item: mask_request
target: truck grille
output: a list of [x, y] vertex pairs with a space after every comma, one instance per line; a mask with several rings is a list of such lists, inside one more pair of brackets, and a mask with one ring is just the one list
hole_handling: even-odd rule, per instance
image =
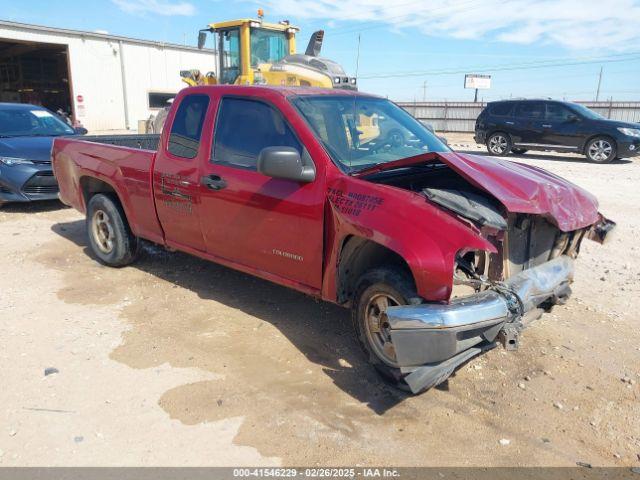
[[524, 270], [540, 265], [551, 259], [552, 252], [557, 243], [563, 236], [560, 230], [540, 216], [519, 214], [509, 216], [508, 223], [506, 253], [505, 257], [506, 276], [512, 276]]
[[27, 194], [52, 194], [58, 192], [58, 185], [52, 171], [43, 171], [37, 173], [28, 180], [22, 187], [22, 191]]

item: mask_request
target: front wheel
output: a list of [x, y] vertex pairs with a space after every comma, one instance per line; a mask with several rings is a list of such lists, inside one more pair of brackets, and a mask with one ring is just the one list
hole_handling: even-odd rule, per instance
[[408, 274], [399, 269], [391, 267], [381, 267], [369, 271], [360, 278], [353, 303], [352, 316], [356, 336], [369, 361], [384, 378], [395, 386], [407, 391], [408, 387], [404, 380], [397, 361], [394, 345], [391, 340], [389, 325], [384, 314], [389, 307], [419, 302], [413, 281]]
[[137, 237], [133, 235], [128, 224], [123, 210], [119, 203], [109, 196], [104, 194], [97, 194], [90, 198], [87, 208], [86, 226], [91, 250], [100, 261], [108, 266], [119, 267], [127, 265], [133, 262], [137, 256], [139, 243]]
[[617, 154], [617, 149], [614, 141], [606, 137], [597, 137], [589, 141], [585, 149], [586, 158], [595, 163], [608, 163], [615, 159]]
[[491, 135], [487, 140], [487, 148], [489, 153], [496, 156], [505, 156], [511, 151], [512, 145], [510, 137], [507, 134], [500, 132]]

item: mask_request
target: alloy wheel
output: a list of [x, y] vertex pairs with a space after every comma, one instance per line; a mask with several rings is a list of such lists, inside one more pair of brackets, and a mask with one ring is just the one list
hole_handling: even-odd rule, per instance
[[489, 140], [489, 150], [493, 153], [497, 154], [501, 154], [505, 152], [508, 146], [508, 142], [506, 138], [502, 135], [493, 135]]
[[98, 247], [103, 253], [108, 254], [114, 249], [114, 239], [115, 235], [111, 219], [107, 213], [102, 210], [96, 210], [93, 215], [92, 220], [92, 226], [91, 230], [95, 242]]
[[378, 358], [388, 365], [394, 367], [398, 367], [395, 349], [391, 340], [390, 331], [390, 327], [386, 315], [386, 311], [388, 307], [401, 305], [401, 302], [386, 293], [381, 293], [373, 296], [366, 305], [365, 314], [365, 324], [366, 334], [369, 340], [371, 346]]
[[613, 147], [607, 140], [601, 139], [592, 143], [589, 147], [589, 157], [595, 161], [601, 162], [606, 160], [610, 157]]

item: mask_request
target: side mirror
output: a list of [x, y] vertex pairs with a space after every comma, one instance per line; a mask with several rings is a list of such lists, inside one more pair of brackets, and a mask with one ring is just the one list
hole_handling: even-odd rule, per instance
[[303, 165], [302, 159], [298, 151], [291, 147], [277, 146], [275, 147], [267, 147], [261, 150], [257, 162], [257, 169], [261, 174], [275, 178], [279, 178], [292, 180], [307, 183], [314, 181], [315, 177], [315, 168], [312, 166], [307, 166]]
[[579, 117], [576, 115], [572, 114], [567, 117], [567, 122], [569, 123], [573, 123], [579, 121]]
[[75, 127], [74, 130], [76, 134], [81, 135], [85, 135], [89, 132], [88, 131], [86, 128], [82, 127]]
[[203, 30], [199, 31], [198, 40], [198, 49], [202, 50], [204, 48], [207, 38], [207, 31], [201, 31]]

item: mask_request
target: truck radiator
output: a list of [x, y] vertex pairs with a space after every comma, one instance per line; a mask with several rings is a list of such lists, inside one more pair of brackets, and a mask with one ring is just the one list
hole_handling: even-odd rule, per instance
[[563, 233], [556, 227], [540, 216], [523, 214], [511, 214], [508, 219], [505, 243], [505, 277], [513, 276], [525, 270], [539, 265], [564, 252], [569, 235]]

